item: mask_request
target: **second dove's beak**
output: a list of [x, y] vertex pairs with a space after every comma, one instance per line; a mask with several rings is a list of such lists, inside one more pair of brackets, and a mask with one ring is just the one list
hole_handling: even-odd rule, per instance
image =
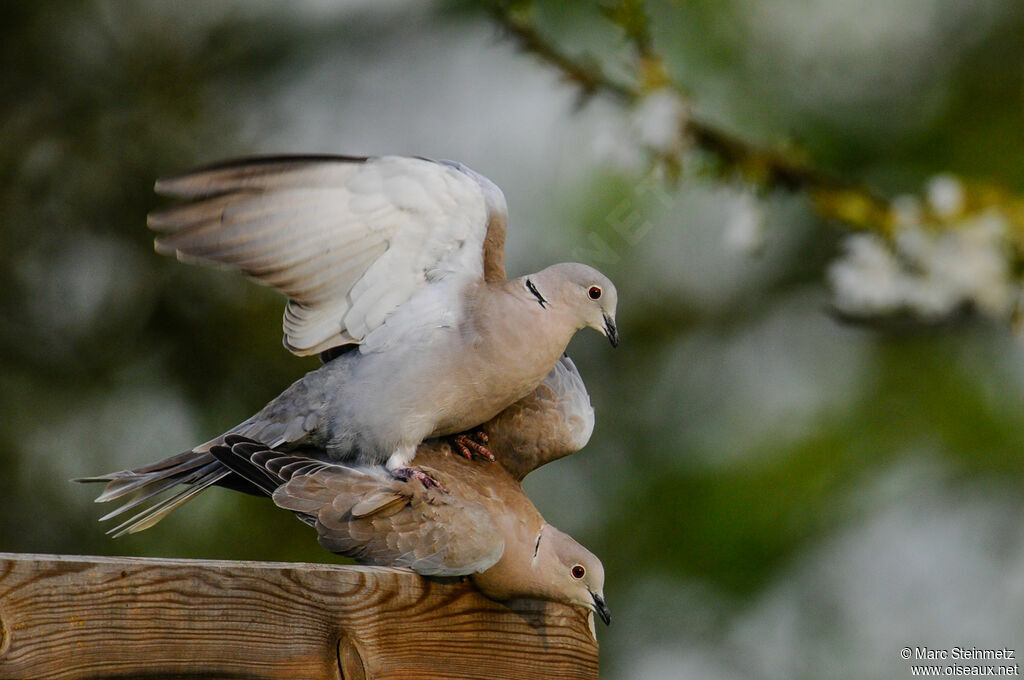
[[604, 323], [604, 333], [613, 347], [617, 347], [619, 343], [619, 337], [616, 325], [613, 319], [606, 314], [603, 315]]
[[599, 615], [601, 619], [606, 625], [610, 625], [610, 611], [602, 596], [596, 593], [591, 593], [594, 601], [595, 612]]

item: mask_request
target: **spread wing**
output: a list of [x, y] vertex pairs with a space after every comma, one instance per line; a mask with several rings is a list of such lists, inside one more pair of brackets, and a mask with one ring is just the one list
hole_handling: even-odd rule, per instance
[[486, 508], [457, 494], [452, 494], [396, 479], [382, 467], [351, 467], [324, 462], [301, 455], [270, 450], [261, 444], [232, 435], [226, 439], [225, 445], [214, 447], [210, 452], [225, 466], [268, 494], [279, 507], [296, 512], [302, 519], [316, 528], [321, 545], [333, 552], [351, 557], [364, 564], [407, 567], [424, 576], [461, 576], [482, 572], [498, 561], [504, 550], [504, 539]]
[[519, 482], [530, 472], [544, 464], [578, 451], [586, 445], [593, 431], [595, 419], [588, 392], [576, 367], [568, 356], [563, 356], [534, 392], [507, 408], [481, 428], [489, 435], [491, 449], [501, 463]]
[[[217, 265], [241, 271], [259, 282], [275, 288], [288, 297], [283, 323], [285, 346], [298, 355], [311, 355], [342, 345], [358, 343], [419, 290], [445, 281], [445, 295], [456, 295], [474, 281], [503, 279], [507, 208], [501, 191], [489, 180], [458, 163], [403, 157], [286, 156], [238, 160], [159, 180], [155, 191], [183, 202], [149, 215], [149, 226], [160, 234], [156, 240], [157, 252], [176, 255], [182, 261]], [[459, 307], [454, 299], [448, 309]]]

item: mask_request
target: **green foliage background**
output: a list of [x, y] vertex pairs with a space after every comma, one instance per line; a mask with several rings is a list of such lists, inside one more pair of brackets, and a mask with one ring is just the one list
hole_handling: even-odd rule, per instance
[[[1010, 330], [972, 318], [931, 325], [850, 326], [831, 315], [825, 273], [844, 231], [818, 217], [802, 192], [762, 191], [765, 246], [756, 257], [730, 251], [720, 237], [738, 193], [729, 174], [685, 173], [679, 184], [658, 184], [630, 154], [634, 118], [626, 106], [600, 95], [581, 103], [576, 87], [502, 36], [487, 6], [470, 3], [177, 3], [71, 0], [57, 3], [8, 2], [0, 7], [0, 414], [0, 550], [272, 560], [330, 561], [304, 526], [266, 502], [217, 490], [179, 511], [154, 530], [114, 542], [103, 534], [93, 489], [70, 485], [69, 478], [145, 463], [192, 446], [248, 416], [315, 363], [290, 357], [279, 345], [280, 299], [230, 274], [187, 267], [154, 255], [143, 217], [160, 202], [150, 193], [154, 178], [222, 157], [269, 152], [405, 153], [462, 159], [504, 187], [512, 212], [509, 270], [517, 273], [576, 256], [597, 236], [613, 250], [599, 265], [619, 286], [622, 346], [613, 353], [598, 337], [579, 337], [570, 348], [589, 386], [599, 419], [586, 451], [537, 473], [526, 486], [547, 518], [589, 546], [605, 561], [614, 625], [599, 632], [606, 678], [903, 677], [910, 672], [896, 654], [905, 645], [1020, 647], [1024, 610], [1024, 551], [1021, 434], [1024, 421], [1024, 345]], [[681, 0], [646, 4], [653, 44], [701, 120], [757, 144], [797, 150], [817, 168], [893, 196], [946, 172], [1024, 192], [1024, 12], [1015, 0], [978, 3], [943, 0], [779, 2]], [[532, 3], [531, 16], [552, 44], [615, 77], [634, 78], [628, 40], [597, 4]], [[636, 215], [643, 230], [621, 231], [623, 214]]]

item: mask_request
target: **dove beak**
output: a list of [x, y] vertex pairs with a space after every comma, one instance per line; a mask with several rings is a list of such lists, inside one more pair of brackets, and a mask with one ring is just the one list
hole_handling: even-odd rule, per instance
[[603, 332], [609, 340], [613, 347], [617, 347], [619, 343], [619, 337], [616, 325], [613, 319], [609, 315], [605, 314], [603, 316], [604, 323]]
[[591, 593], [594, 603], [594, 610], [606, 625], [610, 625], [610, 611], [602, 595], [595, 593]]

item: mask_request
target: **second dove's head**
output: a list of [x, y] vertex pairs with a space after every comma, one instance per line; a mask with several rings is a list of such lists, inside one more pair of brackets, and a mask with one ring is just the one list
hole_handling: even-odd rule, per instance
[[598, 558], [568, 535], [549, 525], [545, 525], [538, 539], [535, 563], [545, 587], [551, 590], [545, 593], [548, 598], [572, 605], [581, 606], [594, 612], [606, 624], [610, 624], [610, 612], [603, 595], [604, 575], [603, 566]]
[[613, 283], [604, 275], [590, 266], [577, 263], [559, 263], [551, 266], [524, 279], [527, 290], [544, 306], [557, 306], [578, 317], [579, 327], [591, 327], [605, 335], [614, 347], [618, 345], [619, 339], [615, 318], [617, 301], [617, 292]]

